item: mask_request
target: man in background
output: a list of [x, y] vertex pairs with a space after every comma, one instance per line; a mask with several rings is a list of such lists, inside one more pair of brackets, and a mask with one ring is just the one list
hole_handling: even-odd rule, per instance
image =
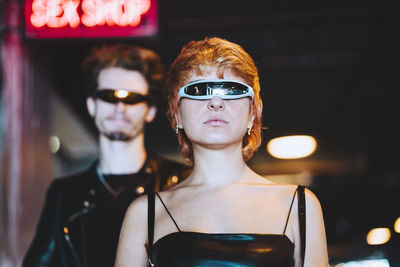
[[164, 78], [164, 68], [160, 58], [153, 50], [123, 44], [98, 47], [84, 60], [83, 64], [88, 86], [93, 92], [87, 99], [87, 109], [94, 121], [99, 133], [99, 157], [88, 169], [74, 175], [56, 179], [50, 185], [35, 236], [23, 261], [22, 267], [41, 266], [73, 267], [78, 266], [109, 267], [114, 265], [115, 255], [124, 214], [130, 203], [139, 196], [147, 192], [167, 189], [187, 177], [190, 171], [188, 167], [162, 158], [146, 151], [144, 130], [146, 123], [151, 123], [155, 117], [159, 105], [166, 97], [163, 84]]

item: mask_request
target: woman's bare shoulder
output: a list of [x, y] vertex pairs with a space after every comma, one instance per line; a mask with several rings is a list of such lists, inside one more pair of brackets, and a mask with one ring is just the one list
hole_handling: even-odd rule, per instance
[[[267, 190], [273, 191], [283, 196], [288, 195], [296, 196], [299, 185], [297, 184], [289, 184], [274, 182], [267, 178], [265, 179], [269, 182], [264, 183], [260, 183], [260, 186], [262, 186]], [[305, 187], [304, 193], [305, 191], [306, 201], [310, 202], [313, 205], [319, 205], [319, 201], [317, 197], [311, 189], [310, 190], [307, 186], [303, 186]]]
[[133, 201], [129, 206], [126, 212], [126, 214], [125, 216], [129, 218], [130, 217], [134, 214], [135, 217], [138, 217], [144, 215], [148, 216], [147, 215], [148, 203], [148, 199], [147, 194], [143, 194]]
[[147, 195], [143, 195], [133, 201], [128, 208], [123, 221], [119, 239], [115, 266], [132, 266], [133, 263], [140, 266], [145, 266], [146, 258], [146, 252], [144, 246], [147, 236]]
[[310, 211], [315, 214], [316, 212], [320, 217], [322, 214], [322, 208], [320, 202], [318, 198], [314, 193], [313, 191], [307, 188], [305, 188], [305, 192], [306, 208]]
[[[318, 211], [321, 210], [321, 206], [319, 200], [312, 190], [305, 186], [304, 190], [305, 198], [305, 203], [307, 208]], [[299, 186], [300, 185], [294, 184], [274, 184], [278, 187], [282, 197], [286, 198], [290, 196], [294, 198], [298, 198], [298, 194], [297, 190]]]

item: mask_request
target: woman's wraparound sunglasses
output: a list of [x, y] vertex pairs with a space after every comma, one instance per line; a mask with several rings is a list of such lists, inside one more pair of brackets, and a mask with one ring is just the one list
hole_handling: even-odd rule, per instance
[[124, 89], [116, 89], [118, 90], [110, 89], [98, 89], [96, 92], [95, 96], [100, 99], [106, 102], [110, 103], [114, 103], [122, 102], [125, 104], [136, 104], [141, 102], [145, 102], [149, 103], [151, 99], [147, 96], [146, 96], [132, 92], [129, 91]]
[[178, 95], [178, 102], [183, 97], [198, 100], [205, 100], [212, 99], [215, 95], [223, 99], [235, 99], [247, 97], [254, 98], [254, 92], [253, 88], [241, 82], [233, 80], [217, 79], [215, 80], [201, 80], [192, 82], [180, 88]]

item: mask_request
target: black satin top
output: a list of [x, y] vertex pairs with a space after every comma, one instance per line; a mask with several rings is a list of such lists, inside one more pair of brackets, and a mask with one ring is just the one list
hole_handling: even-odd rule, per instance
[[285, 235], [241, 234], [211, 234], [191, 232], [175, 232], [163, 237], [156, 242], [153, 247], [153, 263], [158, 267], [194, 267], [217, 266], [236, 267], [240, 266], [245, 267], [294, 267], [294, 262], [293, 257], [294, 247], [293, 243]]
[[[263, 234], [241, 233], [205, 233], [181, 231], [179, 227], [158, 194], [156, 193], [178, 230], [161, 238], [151, 246], [149, 253], [151, 256], [150, 260], [153, 265], [149, 264], [149, 266], [164, 267], [204, 267], [208, 266], [223, 267], [294, 267], [294, 245], [285, 234], [294, 198], [296, 193], [294, 194], [287, 218], [285, 227], [282, 234]], [[155, 228], [149, 224], [149, 227]], [[151, 236], [149, 240], [153, 240]]]

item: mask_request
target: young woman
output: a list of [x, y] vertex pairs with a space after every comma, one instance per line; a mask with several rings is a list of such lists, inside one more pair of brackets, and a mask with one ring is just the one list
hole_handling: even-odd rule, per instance
[[255, 173], [246, 164], [261, 143], [261, 123], [262, 105], [258, 72], [253, 60], [241, 46], [220, 38], [206, 38], [200, 41], [192, 41], [186, 45], [171, 66], [168, 79], [169, 97], [169, 118], [177, 133], [184, 157], [193, 164], [193, 171], [187, 179], [168, 191], [141, 197], [132, 203], [125, 216], [120, 238], [115, 266], [147, 266], [167, 267], [182, 266], [188, 267], [211, 266], [288, 266], [328, 267], [326, 239], [322, 212], [318, 199], [310, 190], [294, 185], [277, 184]]

